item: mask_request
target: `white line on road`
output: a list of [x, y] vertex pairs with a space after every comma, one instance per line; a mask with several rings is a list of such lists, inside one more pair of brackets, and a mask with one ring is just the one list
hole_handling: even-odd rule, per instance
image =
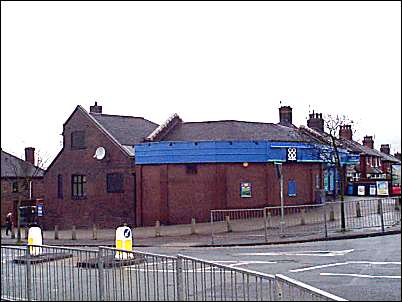
[[306, 271], [323, 268], [326, 267], [332, 267], [341, 265], [354, 264], [362, 264], [381, 265], [385, 265], [390, 264], [401, 265], [401, 262], [379, 262], [361, 261], [347, 261], [349, 262], [335, 263], [323, 265], [320, 265], [311, 267], [303, 268], [299, 269], [289, 270], [289, 272], [297, 272]]
[[322, 257], [335, 256], [342, 256], [355, 250], [353, 249], [349, 249], [351, 250], [331, 251], [306, 251], [284, 252], [277, 252], [255, 253], [240, 253], [234, 254], [232, 255], [255, 256], [318, 256]]
[[366, 275], [356, 274], [338, 273], [320, 273], [320, 275], [331, 276], [349, 276], [363, 278], [379, 278], [396, 279], [401, 279], [401, 276], [384, 276]]

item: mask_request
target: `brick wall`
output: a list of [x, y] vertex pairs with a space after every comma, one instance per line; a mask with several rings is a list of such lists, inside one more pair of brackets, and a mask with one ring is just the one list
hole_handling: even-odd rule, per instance
[[[138, 225], [154, 225], [156, 220], [160, 220], [163, 224], [190, 223], [193, 216], [198, 221], [209, 221], [210, 209], [235, 208], [254, 208], [280, 204], [279, 181], [276, 175], [274, 164], [266, 163], [250, 163], [246, 168], [240, 163], [220, 164], [197, 164], [197, 174], [187, 174], [185, 164], [153, 165], [141, 165], [136, 166], [137, 184], [137, 207]], [[321, 165], [314, 163], [285, 163], [283, 167], [284, 181], [284, 196], [285, 204], [298, 204], [313, 203], [316, 179], [318, 174], [318, 181], [321, 189], [323, 184]], [[252, 186], [252, 197], [246, 198], [240, 196], [240, 182], [250, 182]], [[297, 196], [287, 196], [287, 185], [289, 180], [295, 180], [297, 185]]]

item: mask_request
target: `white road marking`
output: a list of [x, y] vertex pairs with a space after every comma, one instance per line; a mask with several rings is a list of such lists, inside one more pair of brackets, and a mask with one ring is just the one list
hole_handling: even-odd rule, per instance
[[284, 252], [277, 252], [255, 253], [240, 253], [234, 254], [232, 255], [247, 256], [317, 256], [321, 257], [342, 256], [355, 250], [353, 249], [349, 249], [351, 250], [331, 251], [306, 251]]
[[311, 267], [303, 268], [299, 269], [289, 270], [289, 272], [297, 272], [306, 271], [323, 268], [326, 267], [332, 267], [341, 265], [354, 264], [362, 264], [381, 265], [385, 265], [390, 264], [401, 265], [401, 262], [379, 262], [361, 261], [347, 261], [349, 262], [335, 263], [323, 265], [320, 265]]
[[[173, 261], [169, 260], [162, 265], [162, 269], [157, 266], [162, 264], [161, 262], [151, 263], [143, 263], [135, 265], [125, 266], [124, 269], [129, 270], [143, 271], [152, 272], [165, 272], [172, 273], [176, 271], [173, 268]], [[233, 267], [252, 264], [274, 264], [278, 262], [272, 261], [249, 261], [227, 260], [222, 260], [218, 261], [210, 261], [217, 264], [225, 264], [229, 267]], [[204, 268], [197, 268], [196, 270], [192, 269], [184, 270], [186, 272], [200, 272], [210, 270], [214, 267], [208, 266]], [[226, 271], [226, 273], [230, 273], [230, 271]], [[145, 269], [145, 266], [150, 267]], [[218, 270], [221, 268], [214, 268]], [[151, 268], [155, 266], [155, 269]]]
[[363, 278], [378, 278], [395, 279], [401, 279], [401, 276], [384, 276], [366, 275], [356, 274], [338, 273], [320, 273], [320, 275], [331, 276], [349, 276]]

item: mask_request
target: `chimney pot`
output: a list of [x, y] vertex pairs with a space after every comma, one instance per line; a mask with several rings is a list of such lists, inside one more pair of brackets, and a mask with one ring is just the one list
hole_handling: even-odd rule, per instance
[[374, 149], [374, 143], [373, 136], [365, 136], [363, 140], [363, 145], [372, 149]]
[[351, 125], [341, 125], [340, 128], [339, 133], [339, 137], [344, 139], [351, 140], [352, 140], [352, 132]]
[[381, 144], [380, 151], [380, 152], [390, 155], [390, 145], [388, 144]]
[[98, 106], [97, 102], [96, 100], [94, 106], [90, 106], [90, 113], [96, 113], [101, 114], [102, 112], [102, 106]]
[[324, 121], [322, 118], [322, 114], [320, 113], [317, 113], [310, 115], [310, 119], [307, 122], [307, 126], [318, 131], [323, 132], [324, 132]]
[[25, 161], [29, 162], [34, 165], [35, 164], [35, 160], [34, 155], [35, 148], [31, 147], [26, 147], [25, 150]]
[[286, 125], [292, 124], [292, 108], [289, 106], [283, 106], [279, 108], [279, 114], [280, 120], [279, 124]]

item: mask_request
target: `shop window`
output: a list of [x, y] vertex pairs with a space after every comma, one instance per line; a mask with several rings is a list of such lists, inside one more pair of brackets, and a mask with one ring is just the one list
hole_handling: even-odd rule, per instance
[[72, 198], [74, 199], [78, 199], [82, 198], [86, 196], [86, 176], [84, 175], [72, 175]]
[[111, 174], [107, 174], [106, 180], [107, 182], [107, 192], [110, 193], [119, 193], [124, 192], [123, 185], [124, 183], [123, 174], [119, 173], [109, 173]]

